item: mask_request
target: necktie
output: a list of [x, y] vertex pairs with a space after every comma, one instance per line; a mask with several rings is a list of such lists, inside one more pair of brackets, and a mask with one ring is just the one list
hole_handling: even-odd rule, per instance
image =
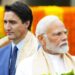
[[16, 71], [15, 67], [17, 55], [18, 48], [15, 46], [13, 52], [11, 54], [11, 61], [9, 71], [9, 75], [15, 75], [15, 71]]

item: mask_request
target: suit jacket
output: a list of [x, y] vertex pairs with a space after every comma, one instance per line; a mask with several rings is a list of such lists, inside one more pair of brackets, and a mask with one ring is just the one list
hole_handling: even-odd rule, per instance
[[11, 50], [11, 43], [2, 48], [0, 48], [0, 75], [10, 75], [8, 74], [9, 72], [9, 62]]
[[10, 41], [8, 37], [9, 36], [6, 36], [0, 39], [0, 48], [4, 46], [5, 46], [10, 43]]
[[[36, 52], [38, 48], [38, 44], [37, 40], [33, 34], [29, 31], [28, 32], [24, 39], [24, 43], [22, 48], [20, 48], [22, 49], [18, 51], [16, 63], [16, 69], [17, 67], [21, 61], [27, 57], [31, 56], [32, 55]], [[11, 43], [10, 43], [4, 47], [1, 47], [0, 50], [0, 75], [9, 75], [8, 72], [9, 66], [9, 62], [11, 50]], [[3, 43], [2, 42], [2, 44], [3, 44]]]

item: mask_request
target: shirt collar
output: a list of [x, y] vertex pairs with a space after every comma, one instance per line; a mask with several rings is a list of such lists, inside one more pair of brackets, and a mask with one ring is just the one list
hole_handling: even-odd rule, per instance
[[23, 47], [24, 43], [24, 39], [22, 40], [16, 45], [13, 41], [12, 44], [12, 51], [15, 45], [16, 46], [17, 46], [18, 50], [19, 50]]

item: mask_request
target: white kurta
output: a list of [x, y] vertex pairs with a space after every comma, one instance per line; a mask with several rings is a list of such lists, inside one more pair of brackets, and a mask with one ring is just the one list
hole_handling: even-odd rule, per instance
[[68, 54], [63, 54], [63, 58], [61, 59], [62, 58], [58, 55], [54, 55], [48, 54], [41, 50], [40, 50], [37, 52], [32, 56], [22, 61], [20, 65], [18, 66], [17, 70], [16, 75], [60, 75], [60, 74], [68, 72], [72, 70], [72, 69], [75, 70], [75, 62], [71, 60], [71, 56], [66, 55]]

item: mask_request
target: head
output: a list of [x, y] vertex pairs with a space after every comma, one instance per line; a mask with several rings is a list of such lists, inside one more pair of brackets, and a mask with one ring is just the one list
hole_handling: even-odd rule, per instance
[[67, 29], [65, 27], [63, 22], [56, 16], [50, 15], [52, 16], [47, 16], [40, 20], [37, 25], [36, 30], [36, 35], [38, 39], [44, 50], [45, 51], [49, 53], [56, 54], [60, 54], [68, 52], [69, 49], [68, 44], [67, 33]]
[[23, 37], [24, 37], [27, 32], [27, 30], [31, 28], [31, 26], [33, 18], [31, 9], [25, 4], [17, 1], [18, 2], [16, 2], [11, 5], [6, 5], [5, 8], [4, 21], [4, 26], [7, 36], [8, 34], [9, 39], [13, 40], [17, 40], [22, 38]]

